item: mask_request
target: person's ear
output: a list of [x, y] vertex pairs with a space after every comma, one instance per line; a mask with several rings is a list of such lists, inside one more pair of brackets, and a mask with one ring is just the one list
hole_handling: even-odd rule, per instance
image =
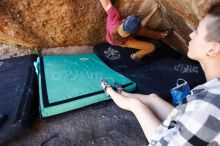
[[208, 50], [207, 55], [208, 56], [215, 56], [220, 55], [220, 43], [219, 42], [215, 42], [214, 44], [213, 42], [212, 48]]

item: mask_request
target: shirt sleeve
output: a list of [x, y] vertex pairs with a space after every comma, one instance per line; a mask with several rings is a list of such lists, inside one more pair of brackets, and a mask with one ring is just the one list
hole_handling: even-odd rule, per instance
[[189, 107], [187, 107], [185, 112], [182, 116], [177, 122], [178, 127], [177, 128], [177, 132], [169, 142], [168, 146], [187, 145], [207, 145], [215, 143], [219, 143], [220, 123], [220, 114], [219, 109], [212, 105], [204, 101], [195, 101], [193, 105], [192, 103]]
[[107, 19], [109, 19], [114, 22], [117, 22], [123, 20], [123, 17], [119, 11], [113, 6], [112, 7], [108, 9], [106, 13], [107, 13]]

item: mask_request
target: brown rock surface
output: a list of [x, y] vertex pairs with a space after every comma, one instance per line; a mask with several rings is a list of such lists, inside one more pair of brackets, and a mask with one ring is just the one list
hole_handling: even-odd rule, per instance
[[[104, 41], [105, 27], [105, 13], [99, 1], [100, 0], [88, 0], [84, 1], [80, 0], [37, 0], [33, 1], [29, 0], [0, 0], [0, 42], [7, 43], [17, 44], [28, 47], [38, 46], [51, 47], [76, 46], [77, 45], [93, 45], [98, 43]], [[188, 35], [195, 27], [198, 23], [199, 18], [201, 18], [202, 8], [207, 2], [206, 0], [158, 0], [161, 5], [161, 12], [158, 12], [153, 18], [149, 26], [150, 28], [157, 29], [175, 28], [177, 32], [166, 41], [167, 43], [183, 52], [186, 52], [187, 46], [189, 39]], [[155, 0], [116, 0], [112, 2], [119, 8], [123, 15], [128, 15], [133, 14], [138, 15], [142, 18], [156, 5]]]
[[208, 0], [210, 1], [204, 0], [159, 0], [162, 6], [162, 15], [164, 22], [161, 26], [165, 28], [169, 26], [175, 29], [176, 32], [169, 38], [166, 41], [169, 45], [175, 48], [180, 49], [178, 50], [185, 54], [187, 52], [187, 48], [189, 40], [190, 40], [189, 35], [196, 27], [198, 24], [200, 18], [201, 20], [203, 13], [203, 9], [205, 5], [209, 2], [213, 1], [215, 0]]
[[[70, 0], [65, 1], [63, 0], [58, 1], [52, 0], [38, 0], [34, 1], [26, 0], [0, 0], [0, 19], [3, 21], [0, 21], [0, 41], [6, 43], [11, 43], [18, 44], [24, 46], [30, 47], [35, 46], [58, 47], [62, 46], [85, 45], [93, 45], [102, 41], [104, 41], [105, 25], [105, 13], [99, 1], [100, 0], [86, 0], [88, 1]], [[151, 5], [155, 5], [153, 0], [143, 1], [135, 1], [131, 0], [127, 1], [123, 1], [121, 0], [114, 4], [120, 9], [124, 15], [135, 14], [144, 17], [150, 10], [147, 6]], [[157, 26], [161, 21], [161, 19], [155, 19], [160, 17], [155, 15], [153, 23], [151, 25]]]

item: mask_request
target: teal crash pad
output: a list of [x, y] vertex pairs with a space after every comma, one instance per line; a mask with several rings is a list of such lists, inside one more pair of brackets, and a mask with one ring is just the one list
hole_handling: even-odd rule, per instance
[[92, 104], [110, 99], [110, 98], [106, 96], [100, 84], [103, 79], [107, 80], [111, 84], [117, 81], [125, 88], [125, 91], [130, 92], [136, 89], [136, 84], [117, 72], [113, 70], [106, 65], [94, 54], [82, 54], [84, 55], [60, 56], [48, 56], [38, 57], [36, 64], [36, 70], [38, 74], [39, 87], [40, 105], [40, 110], [42, 118], [52, 116], [83, 107]]

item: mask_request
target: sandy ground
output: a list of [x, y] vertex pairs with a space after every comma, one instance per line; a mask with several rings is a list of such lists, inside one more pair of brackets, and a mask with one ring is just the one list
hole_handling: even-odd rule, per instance
[[27, 48], [15, 45], [9, 44], [0, 44], [0, 59], [10, 58], [12, 57], [21, 56], [29, 54], [34, 53], [45, 55], [62, 55], [66, 54], [70, 55], [73, 54], [77, 54], [92, 53], [93, 46], [78, 46], [66, 47], [48, 48]]
[[27, 48], [15, 45], [9, 44], [0, 44], [0, 59], [11, 58], [11, 57], [20, 56], [26, 55], [32, 53], [34, 53], [34, 49]]

